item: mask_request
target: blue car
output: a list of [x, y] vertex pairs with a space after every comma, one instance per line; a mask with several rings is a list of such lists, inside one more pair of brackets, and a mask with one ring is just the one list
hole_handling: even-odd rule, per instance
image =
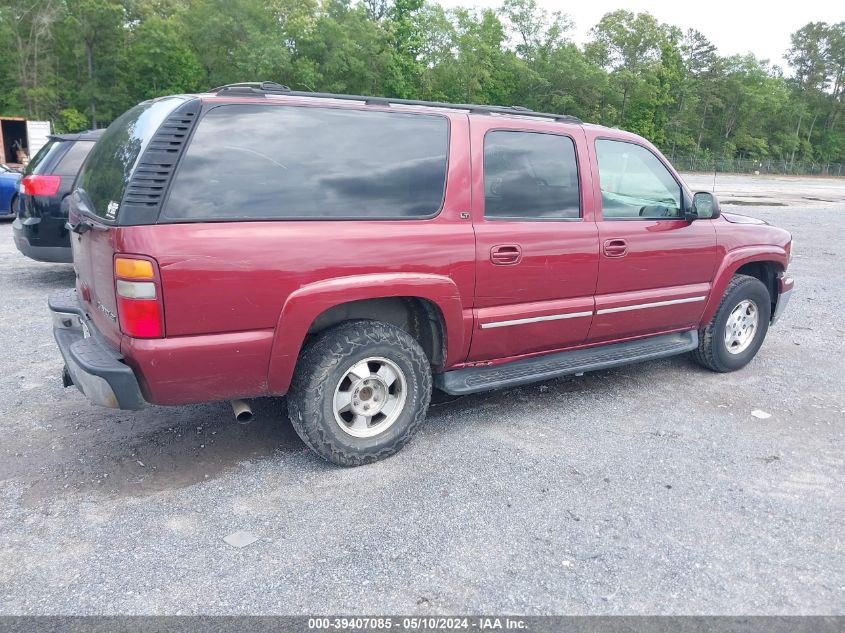
[[18, 189], [18, 183], [22, 177], [21, 173], [10, 168], [3, 164], [0, 164], [0, 217], [5, 219], [14, 217], [17, 211]]

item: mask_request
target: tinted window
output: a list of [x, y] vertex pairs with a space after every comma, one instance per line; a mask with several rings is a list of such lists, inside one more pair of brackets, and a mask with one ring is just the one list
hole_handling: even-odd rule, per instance
[[85, 201], [93, 213], [111, 220], [115, 219], [123, 195], [138, 158], [150, 139], [163, 121], [184, 100], [180, 98], [171, 98], [142, 103], [123, 114], [112, 123], [91, 151], [89, 159], [85, 162], [76, 182], [76, 188], [84, 195]]
[[95, 143], [88, 141], [78, 141], [74, 142], [68, 142], [70, 146], [55, 169], [55, 173], [59, 175], [66, 176], [75, 177], [87, 155], [93, 147]]
[[577, 165], [574, 144], [571, 138], [549, 134], [512, 131], [492, 131], [485, 136], [484, 155], [485, 217], [503, 219], [556, 219], [580, 217], [580, 198]]
[[231, 105], [214, 108], [202, 118], [179, 166], [163, 216], [173, 221], [201, 219], [330, 218], [405, 218], [430, 216], [439, 210], [444, 195], [448, 137], [447, 119], [437, 116], [305, 107]]
[[656, 156], [646, 148], [632, 143], [608, 140], [596, 140], [596, 150], [600, 175], [603, 215], [604, 219], [625, 218], [648, 218], [681, 217], [681, 188], [671, 174]]
[[55, 140], [49, 140], [36, 154], [27, 165], [25, 171], [26, 174], [34, 174], [38, 175], [49, 174], [52, 166], [55, 162], [55, 157], [63, 152], [63, 148], [61, 143]]

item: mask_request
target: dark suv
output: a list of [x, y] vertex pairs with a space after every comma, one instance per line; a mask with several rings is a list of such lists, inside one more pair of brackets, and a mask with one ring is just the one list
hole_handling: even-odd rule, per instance
[[[585, 124], [576, 118], [521, 109], [294, 92], [276, 85], [240, 86], [205, 94], [163, 98], [139, 104], [113, 123], [86, 161], [69, 202], [77, 286], [50, 297], [55, 337], [66, 363], [65, 379], [97, 404], [128, 409], [287, 394], [287, 412], [299, 436], [319, 455], [338, 464], [358, 465], [389, 456], [404, 446], [424, 419], [433, 386], [453, 395], [477, 392], [688, 352], [704, 366], [720, 373], [740, 369], [752, 360], [789, 299], [794, 284], [788, 273], [792, 244], [790, 233], [758, 220], [722, 212], [712, 193], [692, 193], [659, 151], [643, 138], [620, 130]], [[677, 389], [695, 388], [679, 377]]]
[[48, 141], [29, 163], [20, 184], [20, 192], [17, 217], [13, 223], [14, 241], [19, 251], [26, 256], [39, 261], [50, 262], [72, 262], [69, 234], [66, 226], [67, 218], [67, 208], [63, 203], [70, 192], [77, 174], [85, 159], [105, 130], [95, 130], [73, 134], [51, 135]]

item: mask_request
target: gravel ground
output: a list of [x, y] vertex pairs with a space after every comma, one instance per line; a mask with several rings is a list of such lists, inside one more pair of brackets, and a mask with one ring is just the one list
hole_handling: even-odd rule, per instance
[[[283, 416], [280, 399], [256, 402], [257, 422], [238, 426], [224, 403], [122, 412], [91, 407], [77, 391], [60, 387], [61, 361], [51, 336], [45, 301], [50, 290], [72, 285], [72, 267], [31, 262], [13, 250], [10, 224], [0, 224], [0, 597], [0, 614], [97, 614], [394, 613], [505, 612], [529, 614], [845, 614], [845, 461], [843, 457], [845, 302], [845, 182], [827, 202], [798, 195], [785, 207], [731, 207], [789, 228], [796, 237], [796, 296], [755, 360], [744, 370], [727, 376], [709, 373], [682, 357], [463, 399], [438, 397], [419, 436], [395, 458], [367, 467], [343, 470], [324, 463], [304, 448]], [[747, 189], [744, 179], [717, 189], [724, 198], [768, 188], [760, 178]], [[246, 529], [260, 539], [241, 550], [228, 545], [222, 537]], [[691, 176], [694, 186], [707, 189], [707, 176]], [[785, 188], [800, 192], [801, 182], [791, 178]], [[755, 408], [772, 414], [767, 420], [751, 416]]]

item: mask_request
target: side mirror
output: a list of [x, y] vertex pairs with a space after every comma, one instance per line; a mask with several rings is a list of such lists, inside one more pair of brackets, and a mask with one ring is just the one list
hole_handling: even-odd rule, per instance
[[713, 219], [718, 218], [721, 212], [718, 199], [713, 193], [704, 191], [694, 193], [691, 209], [687, 213], [687, 219], [691, 221], [698, 219]]

